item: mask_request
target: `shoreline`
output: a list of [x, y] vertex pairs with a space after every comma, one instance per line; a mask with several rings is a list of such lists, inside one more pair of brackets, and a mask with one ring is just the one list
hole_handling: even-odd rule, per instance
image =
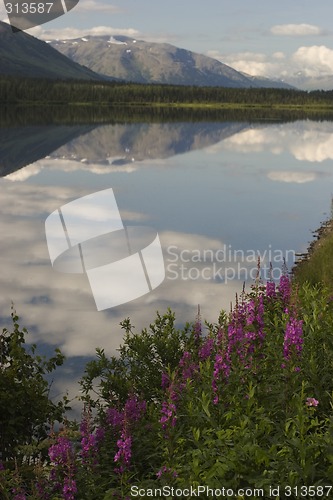
[[330, 263], [332, 263], [332, 270], [333, 268], [333, 258], [331, 258], [331, 254], [333, 254], [333, 216], [322, 222], [319, 228], [312, 231], [313, 237], [314, 239], [308, 245], [306, 252], [302, 253], [295, 253], [298, 258], [291, 270], [291, 275], [297, 282], [302, 283], [308, 281], [312, 284], [318, 284], [323, 283], [333, 289], [333, 281], [330, 280]]

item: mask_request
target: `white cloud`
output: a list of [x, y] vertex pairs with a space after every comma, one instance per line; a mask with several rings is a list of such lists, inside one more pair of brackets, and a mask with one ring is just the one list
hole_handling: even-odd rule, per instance
[[264, 150], [265, 146], [270, 147], [273, 143], [275, 146], [275, 137], [270, 134], [270, 129], [267, 130], [263, 128], [262, 129], [253, 129], [245, 130], [226, 139], [223, 144], [226, 149], [236, 150], [243, 153], [254, 152], [260, 152]]
[[38, 175], [42, 168], [38, 165], [38, 162], [31, 165], [29, 165], [12, 173], [5, 176], [6, 179], [15, 182], [17, 181], [22, 182], [35, 175]]
[[270, 180], [288, 183], [293, 183], [302, 184], [308, 182], [314, 181], [319, 175], [315, 172], [308, 172], [286, 171], [272, 171], [267, 174], [267, 176]]
[[284, 52], [275, 53], [271, 58], [264, 53], [248, 52], [250, 51], [227, 54], [222, 54], [215, 50], [209, 50], [206, 55], [214, 58], [230, 66], [236, 70], [250, 75], [269, 76], [274, 75], [278, 76], [281, 72], [282, 61], [285, 57]]
[[64, 172], [85, 171], [99, 175], [104, 175], [117, 172], [133, 173], [139, 167], [134, 163], [129, 162], [122, 165], [106, 165], [105, 163], [85, 162], [68, 158], [54, 158], [48, 157], [18, 170], [6, 176], [6, 179], [13, 182], [24, 181], [29, 178], [39, 174], [43, 169], [52, 169]]
[[138, 37], [139, 31], [135, 29], [131, 28], [127, 28], [121, 29], [117, 28], [113, 28], [109, 26], [98, 26], [91, 28], [82, 28], [80, 29], [71, 27], [56, 29], [49, 29], [45, 30], [39, 27], [29, 30], [29, 33], [43, 40], [64, 39], [71, 39], [80, 38], [86, 36], [121, 35], [131, 37]]
[[284, 36], [306, 36], [308, 35], [313, 36], [317, 36], [323, 34], [323, 30], [320, 27], [313, 25], [302, 23], [300, 24], [290, 24], [276, 25], [271, 28], [271, 33], [275, 35]]
[[[318, 123], [309, 125], [307, 122], [300, 122], [297, 127], [293, 124], [278, 125], [265, 128], [261, 127], [248, 129], [232, 136], [220, 143], [221, 148], [244, 153], [269, 151], [274, 154], [280, 154], [284, 152], [288, 152], [297, 160], [317, 163], [333, 159], [333, 126], [328, 122]], [[309, 177], [307, 172], [304, 178], [302, 177], [304, 183], [314, 179]]]
[[319, 128], [311, 132], [310, 130], [305, 131], [291, 146], [291, 151], [297, 160], [312, 162], [320, 162], [333, 159], [333, 135], [332, 131], [326, 130], [323, 128]]
[[[200, 304], [203, 315], [210, 321], [216, 321], [221, 307], [228, 308], [237, 291], [241, 290], [242, 284], [235, 279], [226, 284], [211, 280], [206, 281], [170, 279], [170, 270], [164, 283], [150, 294], [122, 308], [117, 308], [109, 312], [97, 313], [88, 282], [84, 275], [57, 272], [51, 266], [48, 254], [42, 218], [65, 202], [81, 195], [87, 194], [86, 190], [33, 184], [17, 184], [4, 181], [6, 185], [0, 200], [1, 217], [0, 224], [1, 235], [5, 235], [0, 242], [0, 249], [3, 260], [1, 279], [2, 293], [0, 299], [1, 312], [9, 314], [12, 300], [20, 316], [22, 326], [32, 326], [28, 341], [43, 342], [60, 347], [67, 356], [93, 355], [96, 346], [104, 347], [107, 353], [115, 353], [122, 339], [123, 333], [118, 323], [129, 314], [137, 329], [145, 327], [152, 319], [158, 306], [161, 313], [172, 303], [178, 318], [195, 319], [196, 305]], [[170, 245], [176, 246], [178, 253], [182, 250], [198, 249], [201, 253], [205, 249], [217, 250], [223, 247], [223, 241], [203, 236], [162, 230], [160, 237], [166, 257], [166, 265], [169, 263], [167, 249]], [[141, 215], [125, 211], [125, 218], [142, 219]], [[200, 262], [191, 264], [201, 269], [208, 265], [212, 267], [211, 263]], [[176, 269], [182, 262], [178, 261]]]
[[292, 59], [296, 64], [303, 68], [303, 72], [310, 76], [317, 76], [321, 74], [333, 73], [333, 50], [323, 45], [319, 46], [317, 44], [313, 46], [302, 46], [293, 54]]
[[255, 76], [261, 76], [279, 79], [285, 79], [288, 83], [288, 77], [290, 78], [300, 72], [305, 76], [310, 77], [317, 77], [331, 75], [333, 71], [333, 49], [323, 45], [315, 45], [311, 46], [302, 46], [289, 56], [281, 51], [275, 52], [269, 55], [263, 53], [249, 52], [242, 52], [227, 54], [223, 54], [216, 50], [211, 50], [206, 54], [226, 64], [239, 71]]

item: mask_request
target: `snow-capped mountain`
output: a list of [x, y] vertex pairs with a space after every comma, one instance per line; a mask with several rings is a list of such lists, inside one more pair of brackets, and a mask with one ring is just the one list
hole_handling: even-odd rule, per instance
[[74, 61], [89, 68], [97, 73], [118, 79], [143, 83], [162, 83], [205, 86], [220, 86], [246, 88], [253, 87], [286, 87], [284, 83], [261, 79], [257, 81], [210, 57], [164, 43], [154, 43], [122, 36], [87, 36], [82, 38], [50, 41], [51, 46]]

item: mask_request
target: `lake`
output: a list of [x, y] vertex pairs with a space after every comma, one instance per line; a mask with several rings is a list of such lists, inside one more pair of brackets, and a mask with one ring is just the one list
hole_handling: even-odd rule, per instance
[[[146, 115], [144, 120], [114, 119], [100, 123], [79, 120], [63, 123], [34, 122], [13, 120], [2, 124], [0, 131], [1, 275], [1, 314], [3, 327], [9, 325], [11, 303], [29, 332], [28, 342], [37, 342], [47, 353], [50, 347], [59, 347], [68, 359], [54, 382], [54, 394], [77, 393], [76, 381], [96, 347], [103, 347], [108, 354], [115, 353], [123, 338], [119, 322], [128, 317], [138, 330], [152, 322], [157, 310], [162, 313], [169, 307], [174, 310], [179, 324], [194, 320], [199, 306], [203, 318], [215, 323], [221, 308], [228, 310], [237, 293], [241, 293], [244, 280], [249, 288], [257, 273], [257, 261], [260, 256], [262, 279], [279, 278], [285, 258], [289, 271], [293, 266], [296, 254], [305, 252], [314, 231], [330, 215], [333, 189], [333, 121], [326, 119], [218, 120], [159, 119], [149, 120]], [[65, 254], [67, 268], [61, 266]]]

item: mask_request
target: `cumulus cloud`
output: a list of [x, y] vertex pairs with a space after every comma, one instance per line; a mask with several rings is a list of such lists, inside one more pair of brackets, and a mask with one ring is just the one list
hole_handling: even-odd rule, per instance
[[319, 128], [311, 132], [310, 130], [305, 130], [303, 134], [291, 145], [291, 151], [297, 160], [312, 162], [322, 162], [326, 160], [333, 160], [333, 132], [323, 128]]
[[323, 30], [317, 26], [304, 23], [299, 24], [290, 24], [276, 25], [271, 28], [271, 33], [275, 35], [284, 36], [317, 36], [323, 34]]
[[319, 74], [325, 74], [333, 72], [333, 50], [323, 45], [320, 46], [316, 45], [313, 46], [302, 46], [293, 54], [292, 59], [298, 65], [303, 68], [303, 71], [309, 76], [315, 76]]
[[224, 147], [227, 149], [236, 150], [243, 153], [252, 152], [260, 152], [264, 150], [265, 146], [267, 147], [274, 143], [274, 137], [272, 137], [271, 133], [265, 129], [249, 129], [241, 132], [225, 140]]
[[223, 54], [216, 50], [208, 51], [207, 55], [216, 59], [230, 66], [239, 71], [255, 76], [285, 79], [288, 83], [288, 79], [299, 72], [308, 77], [318, 77], [332, 74], [333, 70], [333, 49], [323, 45], [314, 45], [312, 46], [301, 46], [292, 54], [288, 55], [281, 51], [274, 52], [271, 55], [262, 53], [250, 52], [240, 52], [228, 54]]
[[208, 56], [218, 60], [230, 66], [238, 71], [246, 73], [250, 75], [267, 76], [275, 75], [277, 78], [281, 71], [282, 62], [286, 55], [282, 52], [276, 53], [271, 57], [263, 53], [259, 53], [246, 51], [228, 54], [223, 54], [216, 50], [211, 50], [207, 52]]
[[[236, 134], [220, 143], [221, 148], [240, 152], [244, 153], [269, 151], [274, 154], [280, 154], [284, 152], [288, 152], [297, 160], [311, 162], [320, 162], [333, 159], [333, 128], [331, 123], [327, 122], [312, 124], [310, 125], [305, 122], [300, 122], [296, 128], [294, 124], [287, 124], [268, 127], [261, 127], [248, 129]], [[307, 175], [301, 179], [307, 182], [315, 179]]]

